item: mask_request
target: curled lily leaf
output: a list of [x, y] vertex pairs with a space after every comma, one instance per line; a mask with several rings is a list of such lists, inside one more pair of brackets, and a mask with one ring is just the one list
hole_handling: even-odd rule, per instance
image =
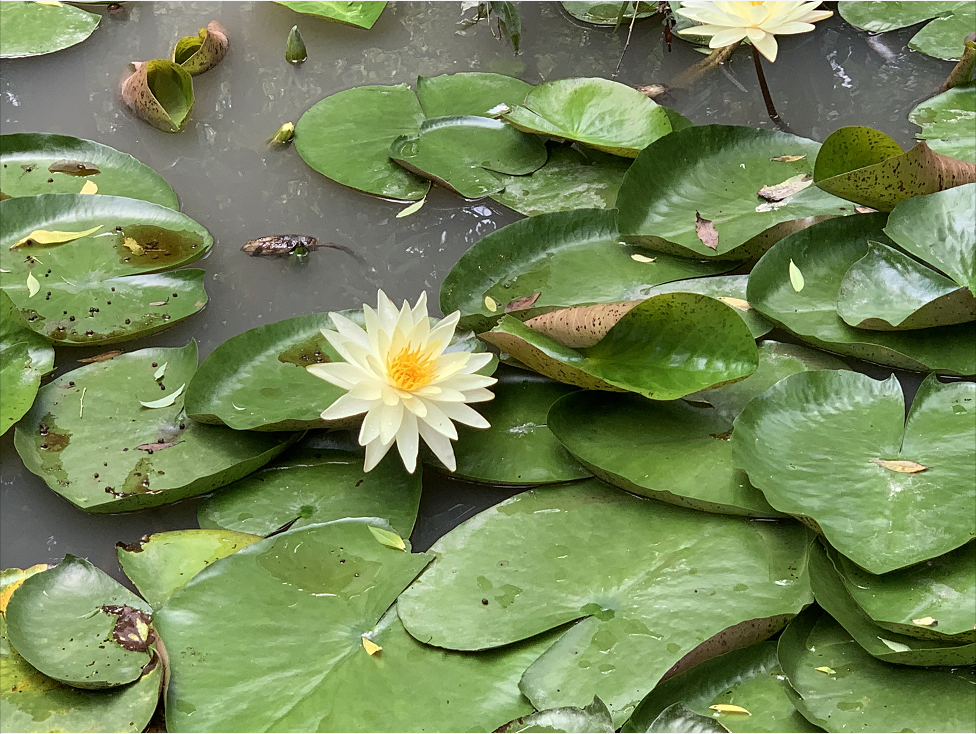
[[132, 62], [135, 70], [122, 84], [121, 93], [124, 104], [138, 117], [161, 131], [173, 133], [182, 132], [193, 108], [194, 100], [191, 75], [183, 67], [169, 60], [157, 59], [146, 62]]
[[211, 21], [206, 28], [200, 29], [197, 35], [181, 38], [177, 43], [173, 53], [173, 61], [193, 76], [201, 74], [215, 67], [225, 56], [229, 47], [229, 40], [225, 29], [216, 21]]

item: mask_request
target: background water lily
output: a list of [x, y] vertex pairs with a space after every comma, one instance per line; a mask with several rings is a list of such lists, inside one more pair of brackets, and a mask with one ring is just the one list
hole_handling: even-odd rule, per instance
[[321, 413], [324, 420], [336, 420], [365, 413], [358, 443], [366, 447], [365, 471], [369, 471], [377, 465], [395, 442], [407, 471], [415, 471], [420, 436], [443, 464], [452, 471], [457, 467], [451, 442], [459, 437], [452, 420], [477, 428], [489, 428], [488, 422], [465, 403], [489, 401], [494, 396], [487, 388], [495, 383], [496, 379], [474, 373], [491, 361], [491, 354], [475, 354], [462, 351], [445, 353], [460, 316], [459, 312], [453, 313], [432, 327], [427, 312], [426, 293], [422, 294], [412, 309], [406, 301], [399, 311], [383, 292], [379, 290], [377, 310], [364, 305], [366, 331], [338, 313], [329, 313], [337, 331], [323, 330], [323, 335], [347, 362], [310, 365], [307, 369], [312, 374], [349, 391]]

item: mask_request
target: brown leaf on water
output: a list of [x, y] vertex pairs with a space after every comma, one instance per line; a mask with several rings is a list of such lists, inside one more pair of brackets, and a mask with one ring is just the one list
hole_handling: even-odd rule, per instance
[[[321, 246], [315, 238], [307, 235], [285, 234], [264, 237], [249, 241], [240, 249], [252, 256], [265, 256], [278, 257], [290, 255], [302, 248], [310, 252], [316, 250]], [[327, 243], [326, 247], [336, 247]]]
[[813, 184], [812, 176], [808, 174], [799, 174], [788, 179], [779, 184], [763, 186], [758, 192], [759, 197], [769, 202], [777, 202], [782, 201], [792, 196]]
[[225, 56], [229, 47], [229, 41], [226, 30], [216, 21], [211, 21], [206, 28], [201, 29], [196, 36], [191, 36], [180, 39], [174, 50], [172, 60], [183, 68], [192, 76], [202, 74], [217, 65]]
[[750, 304], [745, 300], [733, 297], [720, 297], [717, 299], [738, 310], [747, 311], [751, 310]]
[[77, 361], [83, 364], [100, 362], [110, 360], [124, 353], [122, 350], [110, 350], [94, 356], [85, 358], [78, 359]]
[[904, 460], [895, 460], [873, 459], [870, 462], [894, 472], [911, 474], [925, 472], [929, 467], [914, 461]]
[[633, 87], [639, 92], [650, 99], [654, 99], [667, 94], [672, 90], [667, 84], [649, 84], [647, 85], [641, 85]]
[[787, 162], [785, 163], [795, 162], [803, 159], [807, 156], [803, 155], [784, 155], [771, 158], [770, 160], [774, 162]]
[[181, 441], [170, 441], [166, 442], [159, 442], [144, 444], [137, 446], [136, 450], [146, 451], [152, 453], [159, 451], [178, 445]]
[[713, 250], [717, 250], [719, 235], [711, 220], [701, 217], [700, 213], [696, 211], [696, 223], [695, 227], [697, 236], [704, 245]]
[[859, 214], [863, 214], [874, 213], [878, 211], [870, 207], [863, 206], [857, 205], [855, 208], [855, 212]]
[[514, 299], [507, 304], [504, 309], [504, 313], [509, 313], [529, 309], [537, 301], [541, 294], [537, 292], [529, 296]]

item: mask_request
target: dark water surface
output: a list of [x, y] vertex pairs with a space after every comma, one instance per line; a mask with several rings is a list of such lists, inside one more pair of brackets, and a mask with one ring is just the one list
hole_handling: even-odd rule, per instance
[[[393, 217], [404, 205], [385, 202], [342, 187], [309, 169], [293, 149], [270, 152], [264, 143], [276, 129], [331, 93], [362, 84], [416, 83], [416, 76], [486, 70], [516, 76], [533, 83], [573, 76], [612, 76], [628, 30], [587, 26], [567, 16], [555, 2], [519, 2], [523, 26], [521, 55], [493, 37], [485, 23], [460, 33], [461, 4], [457, 2], [392, 2], [369, 32], [297, 14], [269, 2], [126, 2], [127, 20], [106, 16], [92, 37], [80, 45], [49, 56], [3, 61], [0, 67], [0, 121], [3, 133], [41, 131], [90, 138], [130, 153], [162, 174], [179, 194], [184, 212], [210, 230], [216, 242], [208, 258], [195, 266], [206, 268], [210, 303], [204, 312], [159, 335], [123, 345], [127, 351], [150, 345], [180, 346], [195, 337], [203, 358], [224, 340], [253, 327], [297, 315], [373, 304], [380, 286], [395, 300], [414, 299], [425, 289], [435, 304], [441, 281], [464, 251], [484, 235], [521, 217], [491, 200], [469, 202], [435, 188], [421, 212], [400, 220]], [[765, 70], [778, 110], [797, 134], [821, 140], [839, 126], [870, 124], [909, 146], [917, 128], [906, 120], [910, 108], [935, 92], [953, 65], [907, 50], [913, 29], [872, 37], [834, 17], [803, 36], [781, 37], [779, 59]], [[68, 504], [24, 468], [13, 447], [12, 430], [0, 442], [0, 565], [6, 567], [56, 561], [66, 553], [83, 556], [118, 577], [114, 544], [162, 530], [196, 527], [196, 500], [126, 515], [89, 515]], [[122, 110], [116, 93], [130, 61], [166, 57], [179, 37], [191, 34], [216, 19], [228, 30], [232, 49], [219, 67], [195, 79], [196, 105], [183, 134], [162, 134]], [[739, 52], [727, 66], [661, 101], [697, 122], [769, 126], [749, 53]], [[429, 471], [413, 541], [421, 550], [461, 520], [517, 491], [449, 480]], [[657, 18], [638, 22], [617, 80], [629, 84], [666, 83], [703, 56], [678, 39], [668, 53]], [[306, 234], [353, 249], [366, 263], [329, 248], [312, 254], [306, 267], [245, 255], [239, 248], [249, 239], [288, 232]], [[284, 61], [285, 38], [297, 22], [310, 54], [306, 64], [295, 68]], [[75, 360], [103, 349], [57, 349], [57, 375], [78, 366]], [[890, 371], [876, 368], [870, 373], [879, 378]]]

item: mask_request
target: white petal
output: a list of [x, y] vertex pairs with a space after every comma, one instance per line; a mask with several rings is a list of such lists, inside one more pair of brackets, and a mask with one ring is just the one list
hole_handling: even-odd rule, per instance
[[494, 394], [490, 390], [479, 388], [472, 390], [466, 390], [464, 393], [466, 403], [473, 403], [490, 401], [494, 398]]
[[379, 409], [380, 433], [379, 438], [381, 442], [386, 443], [392, 441], [400, 427], [404, 411], [404, 405], [398, 401], [394, 406], [383, 404]]
[[388, 385], [384, 385], [381, 389], [381, 395], [383, 403], [387, 406], [394, 406], [401, 402], [401, 399], [396, 389]]
[[480, 353], [471, 353], [467, 362], [462, 372], [469, 373], [474, 373], [486, 366], [492, 361], [493, 355], [489, 352], [484, 352]]
[[489, 428], [490, 424], [481, 414], [463, 403], [447, 403], [439, 406], [450, 419], [475, 428]]
[[[765, 56], [770, 62], [774, 62], [776, 58], [778, 47], [774, 35], [757, 30], [754, 34], [750, 28], [750, 40], [763, 56]], [[753, 37], [755, 34], [758, 37]]]
[[431, 428], [425, 422], [419, 421], [418, 426], [420, 435], [435, 455], [448, 470], [452, 472], [456, 470], [456, 462], [452, 446], [449, 439]]
[[347, 338], [365, 347], [370, 348], [370, 343], [367, 334], [362, 328], [348, 318], [338, 313], [330, 312], [329, 316], [336, 328], [338, 332]]
[[746, 35], [746, 29], [733, 28], [731, 29], [724, 29], [714, 34], [709, 43], [709, 48], [719, 48], [734, 44], [742, 40]]
[[338, 362], [340, 363], [329, 363], [313, 364], [306, 367], [306, 371], [317, 377], [337, 386], [349, 390], [361, 381], [369, 378], [369, 374], [354, 364]]
[[428, 410], [426, 401], [417, 396], [413, 395], [403, 401], [404, 405], [408, 411], [417, 417], [422, 419], [426, 417]]
[[419, 446], [419, 431], [416, 417], [409, 413], [405, 413], [404, 417], [395, 439], [400, 456], [407, 471], [412, 474], [415, 470]]
[[321, 413], [321, 417], [325, 420], [337, 420], [361, 414], [370, 410], [375, 403], [371, 401], [358, 399], [346, 394], [340, 397]]
[[370, 401], [381, 401], [384, 383], [374, 378], [369, 378], [356, 383], [350, 390], [348, 394], [352, 397]]
[[363, 421], [358, 440], [361, 446], [365, 446], [375, 440], [379, 440], [380, 432], [380, 428], [381, 410], [382, 404], [375, 404], [367, 413]]
[[369, 472], [382, 460], [392, 446], [392, 441], [385, 444], [378, 440], [374, 440], [366, 445], [366, 454], [364, 467], [364, 471]]
[[443, 386], [433, 388], [439, 392], [435, 395], [431, 396], [428, 399], [438, 403], [465, 403], [463, 391], [452, 387], [447, 387]]
[[379, 317], [381, 328], [388, 333], [392, 333], [398, 318], [399, 313], [395, 305], [386, 295], [381, 289], [378, 293], [378, 305], [377, 312]]
[[427, 414], [422, 420], [422, 422], [448, 438], [455, 440], [458, 438], [455, 426], [439, 406], [429, 400], [426, 404], [427, 410]]
[[788, 22], [776, 26], [774, 29], [769, 29], [770, 32], [779, 35], [787, 35], [804, 33], [812, 31], [816, 28], [812, 24], [801, 22]]
[[496, 378], [478, 374], [455, 374], [442, 382], [439, 387], [464, 391], [492, 386], [497, 382]]
[[460, 312], [454, 312], [443, 319], [432, 329], [428, 337], [428, 344], [432, 344], [435, 341], [439, 341], [441, 352], [448, 347], [453, 337], [460, 318]]

